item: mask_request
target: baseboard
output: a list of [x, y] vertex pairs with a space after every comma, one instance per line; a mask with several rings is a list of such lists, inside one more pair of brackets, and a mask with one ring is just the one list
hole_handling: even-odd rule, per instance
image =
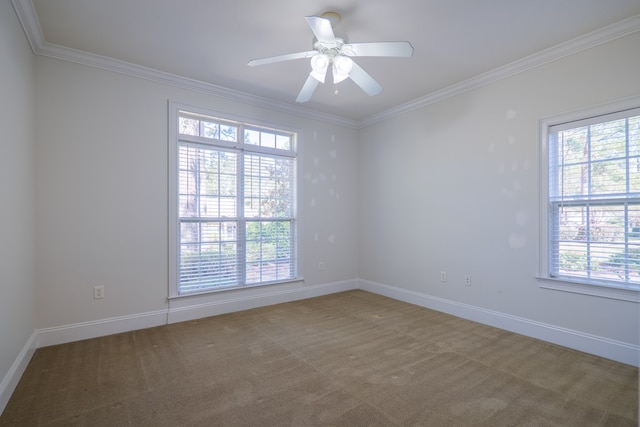
[[167, 310], [156, 311], [116, 317], [92, 321], [40, 329], [36, 330], [37, 344], [38, 348], [109, 335], [141, 329], [158, 326], [166, 324], [167, 318]]
[[358, 288], [358, 281], [354, 280], [310, 286], [301, 286], [294, 288], [275, 291], [269, 291], [264, 288], [257, 289], [253, 294], [245, 292], [237, 294], [234, 298], [222, 294], [205, 296], [210, 299], [203, 303], [196, 299], [182, 299], [178, 302], [170, 303], [169, 309], [103, 319], [92, 321], [40, 329], [35, 331], [35, 343], [37, 348], [104, 336], [173, 323], [265, 306], [314, 297]]
[[288, 302], [356, 289], [360, 289], [496, 327], [634, 366], [640, 366], [640, 346], [593, 335], [449, 300], [370, 281], [355, 279], [310, 286], [297, 286], [286, 288], [260, 288], [250, 292], [211, 295], [206, 299], [183, 299], [170, 302], [169, 309], [41, 329], [36, 330], [25, 346], [0, 385], [0, 405], [8, 390], [12, 391], [29, 361], [35, 348], [49, 346], [179, 322]]
[[257, 288], [255, 293], [250, 294], [246, 292], [235, 294], [212, 294], [195, 299], [180, 299], [171, 301], [168, 316], [167, 323], [174, 323], [245, 310], [283, 303], [315, 297], [349, 290], [358, 289], [359, 282], [357, 279], [310, 286], [297, 286], [283, 289], [273, 290], [266, 288]]
[[359, 288], [374, 293], [427, 308], [451, 314], [456, 316], [513, 332], [616, 361], [637, 367], [640, 366], [640, 346], [589, 334], [486, 309], [391, 286], [365, 280], [360, 280]]
[[14, 361], [9, 370], [0, 383], [0, 415], [3, 412], [23, 374], [35, 351], [36, 347], [36, 333], [33, 332]]

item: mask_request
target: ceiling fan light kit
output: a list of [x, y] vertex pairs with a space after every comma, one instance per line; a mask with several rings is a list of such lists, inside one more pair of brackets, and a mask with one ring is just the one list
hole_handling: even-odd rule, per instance
[[353, 63], [352, 59], [346, 56], [339, 56], [334, 58], [332, 71], [333, 75], [333, 80], [334, 84], [340, 83], [349, 77], [349, 73], [353, 67]]
[[311, 57], [311, 66], [312, 70], [310, 74], [313, 77], [321, 83], [324, 83], [326, 74], [330, 60], [328, 56], [323, 54], [319, 54]]
[[[324, 83], [329, 65], [332, 70], [333, 83], [337, 84], [349, 78], [370, 96], [378, 95], [382, 90], [382, 86], [351, 58], [356, 57], [372, 56], [383, 57], [411, 57], [414, 49], [408, 41], [395, 42], [347, 43], [341, 38], [335, 36], [333, 28], [341, 20], [341, 16], [335, 12], [326, 12], [319, 16], [309, 16], [305, 18], [315, 36], [314, 50], [282, 55], [249, 61], [248, 66], [256, 66], [297, 59], [310, 58], [311, 71], [295, 101], [302, 103], [310, 100], [319, 83]], [[338, 93], [337, 88], [334, 93]]]

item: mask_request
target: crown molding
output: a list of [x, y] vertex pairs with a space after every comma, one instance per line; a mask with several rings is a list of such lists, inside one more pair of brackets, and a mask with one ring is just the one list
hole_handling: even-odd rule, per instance
[[424, 107], [471, 90], [476, 89], [523, 72], [591, 48], [625, 36], [640, 31], [640, 15], [636, 15], [626, 19], [570, 40], [556, 46], [522, 58], [513, 62], [476, 76], [403, 104], [365, 118], [358, 122], [358, 127], [362, 128]]
[[242, 103], [265, 108], [351, 128], [357, 128], [357, 121], [325, 113], [299, 107], [289, 104], [204, 82], [164, 72], [111, 58], [52, 44], [44, 43], [36, 53], [43, 56], [79, 64], [164, 84]]
[[38, 18], [31, 0], [11, 0], [14, 9], [26, 35], [29, 43], [34, 54], [38, 54], [40, 46], [44, 44], [44, 40]]
[[578, 37], [553, 47], [525, 57], [505, 65], [384, 111], [372, 115], [360, 120], [354, 120], [297, 106], [208, 83], [168, 73], [99, 55], [47, 43], [44, 38], [32, 0], [11, 0], [34, 54], [72, 62], [140, 78], [235, 101], [351, 128], [362, 128], [410, 112], [523, 72], [636, 32], [640, 30], [640, 15], [636, 15], [619, 22]]
[[168, 73], [107, 57], [49, 43], [45, 41], [33, 4], [31, 0], [11, 0], [33, 51], [37, 55], [62, 60], [143, 79], [239, 102], [338, 125], [357, 129], [357, 121], [334, 115], [304, 108], [212, 84]]

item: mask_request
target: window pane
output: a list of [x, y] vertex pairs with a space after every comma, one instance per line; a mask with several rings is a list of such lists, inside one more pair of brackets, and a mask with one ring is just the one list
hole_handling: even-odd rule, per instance
[[626, 178], [626, 159], [621, 160], [605, 161], [606, 162], [593, 163], [591, 169], [591, 193], [595, 195], [598, 194], [614, 194], [625, 193], [627, 185]]
[[182, 117], [179, 118], [179, 128], [178, 132], [181, 134], [196, 136], [200, 135], [199, 134], [199, 120]]
[[558, 189], [559, 194], [564, 197], [569, 197], [579, 195], [583, 195], [588, 193], [588, 165], [586, 164], [570, 165], [561, 168], [560, 185]]
[[[203, 217], [214, 218], [219, 217], [223, 214], [227, 217], [236, 217], [236, 202], [237, 192], [235, 175], [222, 174], [221, 170], [235, 171], [236, 154], [186, 145], [179, 145], [179, 152], [179, 216], [184, 217]], [[220, 196], [225, 196], [222, 202]]]
[[230, 141], [237, 141], [237, 127], [235, 126], [225, 125], [221, 125], [220, 128], [220, 138], [221, 140]]
[[588, 254], [586, 245], [581, 243], [573, 242], [564, 242], [560, 244], [558, 255], [559, 257], [559, 264], [556, 272], [560, 275], [568, 274], [577, 277], [587, 278]]
[[201, 136], [212, 139], [220, 139], [220, 128], [219, 124], [211, 122], [202, 121], [201, 123], [202, 127], [201, 132]]
[[638, 117], [633, 117], [628, 120], [629, 132], [629, 152], [630, 156], [635, 157], [640, 156], [640, 116], [636, 116]]
[[245, 140], [244, 138], [245, 143], [253, 145], [260, 145], [260, 132], [255, 130], [247, 129], [245, 131]]
[[587, 152], [587, 145], [588, 127], [583, 127], [581, 128], [573, 129], [562, 132], [560, 132], [559, 144], [560, 154], [560, 161], [565, 164], [573, 164], [583, 162], [586, 160]]
[[220, 201], [219, 197], [202, 196], [199, 198], [200, 208], [200, 217], [212, 217], [216, 218], [220, 216], [219, 200]]
[[625, 119], [593, 125], [590, 127], [591, 133], [591, 158], [595, 160], [626, 157], [626, 148]]
[[629, 155], [630, 153], [629, 166], [630, 192], [640, 192], [640, 116], [629, 119], [628, 123], [629, 139]]
[[246, 238], [247, 244], [247, 283], [253, 283], [261, 281], [273, 281], [293, 278], [294, 271], [293, 266], [293, 260], [292, 221], [248, 221]]
[[590, 205], [558, 208], [558, 228], [553, 239], [558, 242], [557, 259], [554, 270], [556, 274], [615, 281], [625, 280], [624, 275], [621, 279], [616, 272], [620, 270], [624, 272], [627, 261], [629, 248], [634, 239], [640, 239], [640, 228], [636, 226], [640, 212], [638, 206], [596, 204]]
[[559, 210], [560, 215], [558, 221], [559, 228], [556, 239], [557, 238], [562, 241], [586, 240], [586, 209], [583, 207], [561, 207]]
[[218, 191], [220, 195], [227, 196], [235, 196], [237, 191], [236, 187], [236, 183], [237, 179], [235, 175], [224, 174], [219, 176], [218, 182], [219, 186]]
[[181, 222], [180, 239], [180, 291], [187, 292], [216, 287], [234, 285], [238, 282], [236, 260], [237, 256], [236, 229], [236, 222], [221, 222], [214, 221], [210, 222]]
[[249, 202], [245, 204], [245, 214], [249, 217], [268, 217], [272, 218], [293, 216], [293, 182], [294, 172], [292, 159], [284, 158], [276, 158], [272, 156], [245, 155], [245, 200]]
[[292, 149], [291, 142], [291, 137], [287, 135], [277, 135], [276, 140], [276, 148], [286, 150], [290, 150]]
[[261, 143], [260, 145], [264, 147], [275, 148], [276, 144], [275, 143], [275, 136], [274, 134], [265, 132], [261, 132]]

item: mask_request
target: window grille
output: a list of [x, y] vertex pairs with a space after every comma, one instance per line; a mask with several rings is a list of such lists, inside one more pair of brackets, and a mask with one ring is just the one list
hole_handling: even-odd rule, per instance
[[259, 285], [294, 280], [297, 276], [296, 183], [296, 133], [222, 119], [180, 110], [177, 114], [177, 134], [175, 146], [175, 193], [173, 207], [176, 220], [175, 228], [175, 294], [182, 295], [252, 285]]

